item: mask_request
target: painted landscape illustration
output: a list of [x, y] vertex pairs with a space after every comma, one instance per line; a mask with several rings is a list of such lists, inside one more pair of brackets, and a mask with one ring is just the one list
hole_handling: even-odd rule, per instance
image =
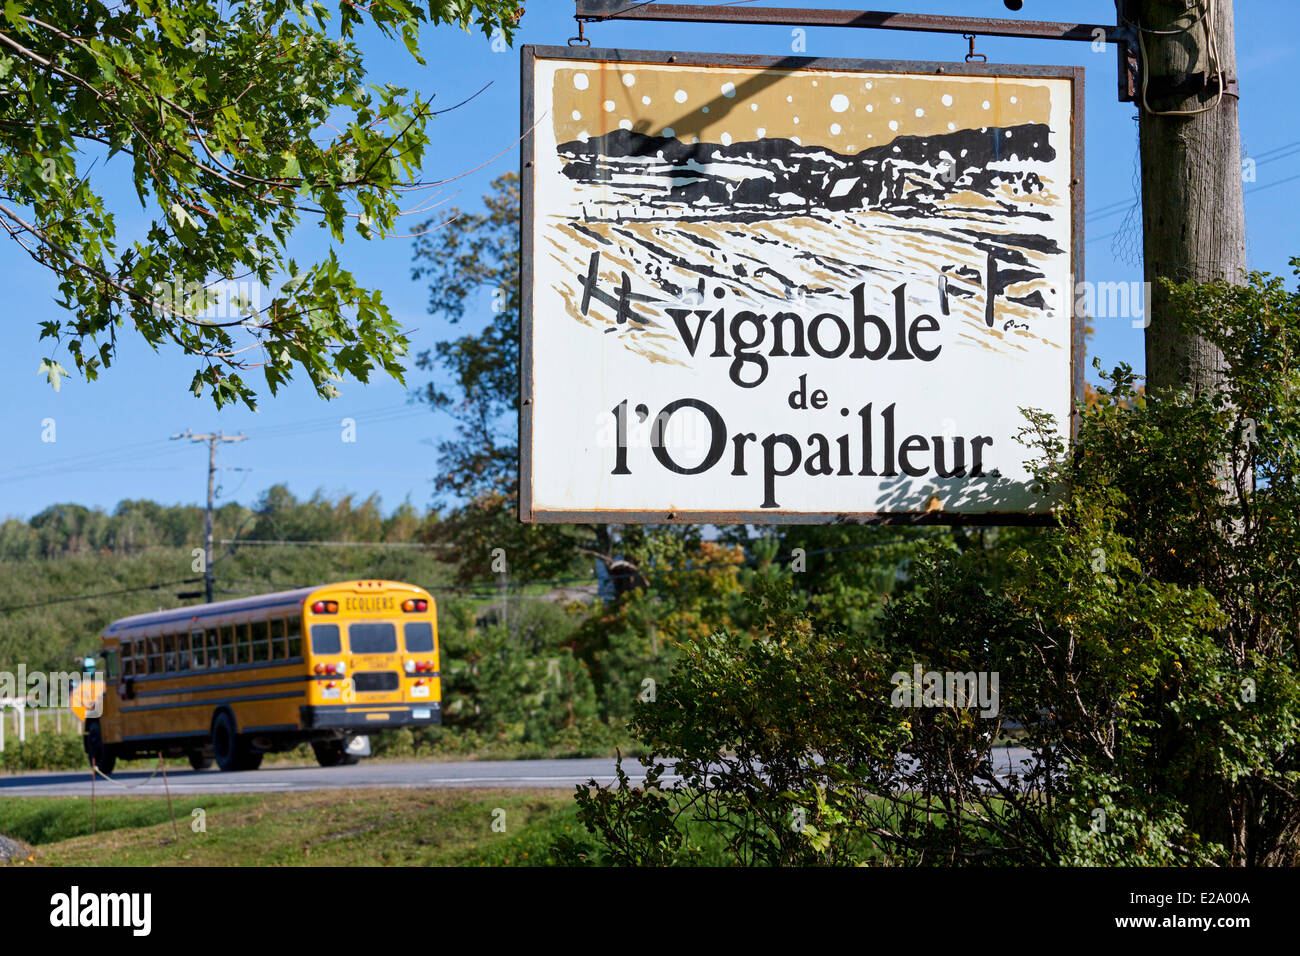
[[[614, 289], [628, 273], [634, 303], [699, 304], [709, 290], [725, 286], [731, 302], [771, 303], [847, 299], [850, 288], [865, 282], [868, 300], [885, 302], [899, 282], [910, 282], [909, 294], [961, 321], [960, 346], [1029, 358], [1042, 348], [1069, 349], [1069, 232], [1062, 228], [1070, 202], [1070, 129], [1051, 126], [1054, 92], [1047, 85], [953, 77], [934, 81], [923, 100], [893, 77], [788, 73], [781, 82], [719, 81], [716, 74], [629, 68], [557, 71], [553, 93], [556, 152], [574, 202], [542, 226], [558, 231], [540, 253], [565, 258], [564, 279], [555, 286], [572, 318], [624, 337], [627, 347], [658, 361], [679, 362], [674, 337], [645, 307], [620, 324], [611, 309], [583, 308], [582, 277], [598, 251], [601, 286]], [[655, 127], [637, 114], [664, 99], [681, 109], [674, 125]]]

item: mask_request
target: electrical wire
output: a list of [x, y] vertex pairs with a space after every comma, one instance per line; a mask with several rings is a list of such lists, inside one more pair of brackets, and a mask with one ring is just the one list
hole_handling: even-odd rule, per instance
[[[1137, 23], [1140, 60], [1142, 65], [1141, 104], [1144, 111], [1153, 116], [1194, 116], [1213, 111], [1220, 106], [1225, 94], [1225, 82], [1223, 74], [1214, 17], [1216, 0], [1198, 0], [1198, 5], [1203, 14], [1185, 28], [1164, 31], [1147, 28]], [[1208, 50], [1213, 68], [1212, 74], [1218, 80], [1218, 91], [1213, 103], [1193, 110], [1165, 110], [1159, 111], [1151, 109], [1148, 99], [1148, 87], [1150, 76], [1149, 62], [1145, 40], [1146, 34], [1163, 35], [1180, 35], [1186, 33], [1204, 20]]]

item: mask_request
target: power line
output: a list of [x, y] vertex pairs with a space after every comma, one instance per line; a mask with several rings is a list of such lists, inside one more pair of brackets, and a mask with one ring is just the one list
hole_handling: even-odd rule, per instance
[[202, 579], [195, 577], [125, 589], [53, 599], [47, 601], [21, 605], [13, 605], [0, 607], [0, 613], [4, 613], [17, 610], [34, 609], [58, 604], [75, 602], [151, 590], [157, 590], [182, 584], [195, 583]]
[[244, 539], [221, 539], [220, 544], [230, 544], [266, 546], [272, 546], [343, 547], [384, 548], [427, 548], [431, 547], [419, 542], [387, 542], [331, 541], [287, 540]]

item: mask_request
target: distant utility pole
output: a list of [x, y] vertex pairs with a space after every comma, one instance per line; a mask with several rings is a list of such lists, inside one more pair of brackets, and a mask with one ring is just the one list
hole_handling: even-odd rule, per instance
[[216, 457], [216, 447], [219, 442], [241, 442], [247, 440], [246, 436], [240, 435], [228, 436], [223, 433], [195, 434], [188, 430], [183, 433], [170, 436], [171, 439], [187, 439], [197, 442], [209, 442], [209, 457], [207, 491], [207, 501], [205, 519], [205, 560], [204, 565], [205, 599], [206, 603], [212, 603], [214, 594], [213, 551], [213, 522], [215, 487]]
[[1217, 386], [1223, 371], [1223, 357], [1207, 341], [1181, 332], [1166, 295], [1158, 286], [1159, 279], [1242, 282], [1247, 271], [1242, 161], [1240, 145], [1233, 0], [1121, 0], [1121, 14], [1139, 29], [1145, 83], [1139, 95], [1145, 278], [1153, 287], [1146, 336], [1146, 371], [1148, 386], [1154, 390], [1179, 387], [1198, 392]]

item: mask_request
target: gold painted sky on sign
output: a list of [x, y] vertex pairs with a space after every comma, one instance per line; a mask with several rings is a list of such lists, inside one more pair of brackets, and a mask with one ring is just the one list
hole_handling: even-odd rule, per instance
[[936, 135], [970, 128], [1015, 126], [1026, 123], [1050, 123], [1052, 90], [1045, 80], [905, 74], [841, 73], [826, 71], [606, 63], [556, 70], [553, 92], [553, 121], [557, 144], [603, 134], [623, 127], [652, 135], [674, 136], [687, 144], [697, 141], [727, 144], [767, 138], [784, 138], [850, 153], [887, 143], [899, 135]]

